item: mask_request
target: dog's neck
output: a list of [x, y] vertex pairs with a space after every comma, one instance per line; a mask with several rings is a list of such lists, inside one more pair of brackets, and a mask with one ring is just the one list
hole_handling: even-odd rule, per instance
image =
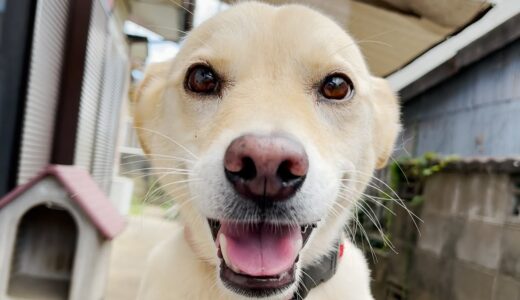
[[[324, 257], [317, 263], [303, 268], [303, 273], [304, 275], [299, 282], [297, 291], [290, 300], [301, 300], [305, 299], [311, 290], [316, 287], [332, 278], [335, 274], [337, 269], [337, 265], [343, 254], [344, 245], [342, 236], [336, 240], [334, 250]], [[191, 231], [187, 225], [184, 226], [184, 237], [187, 243], [194, 253], [198, 255], [193, 239]]]
[[343, 257], [344, 246], [342, 238], [339, 238], [335, 243], [335, 250], [325, 256], [317, 263], [303, 268], [302, 273], [306, 275], [302, 277], [299, 282], [298, 288], [291, 300], [301, 300], [305, 299], [309, 292], [316, 287], [332, 278], [336, 273], [338, 262]]

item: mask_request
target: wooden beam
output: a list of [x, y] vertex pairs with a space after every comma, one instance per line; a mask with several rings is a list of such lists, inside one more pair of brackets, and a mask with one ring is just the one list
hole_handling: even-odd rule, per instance
[[183, 7], [184, 7], [183, 11], [184, 15], [183, 31], [186, 32], [190, 31], [192, 29], [193, 25], [194, 14], [196, 6], [195, 0], [184, 0], [183, 3]]
[[53, 145], [53, 150], [50, 163], [57, 164], [73, 165], [74, 160], [81, 96], [85, 66], [85, 60], [90, 21], [90, 17], [92, 12], [93, 0], [73, 0], [70, 6], [67, 37], [66, 40], [59, 100], [58, 104]]

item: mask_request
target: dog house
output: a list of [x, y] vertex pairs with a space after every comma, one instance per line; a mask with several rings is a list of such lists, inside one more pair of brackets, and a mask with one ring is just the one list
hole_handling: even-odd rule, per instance
[[0, 271], [0, 299], [70, 299], [75, 300], [102, 299], [106, 277], [110, 248], [110, 241], [124, 228], [124, 220], [87, 172], [77, 167], [67, 166], [49, 166], [35, 178], [17, 188], [0, 200]]

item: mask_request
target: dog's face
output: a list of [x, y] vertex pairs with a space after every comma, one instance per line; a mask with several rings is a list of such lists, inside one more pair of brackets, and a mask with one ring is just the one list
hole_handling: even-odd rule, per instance
[[204, 23], [189, 34], [181, 50], [173, 61], [150, 67], [137, 95], [135, 110], [136, 125], [143, 147], [155, 167], [163, 171], [160, 177], [163, 186], [180, 204], [181, 214], [189, 229], [188, 240], [199, 258], [214, 262], [219, 287], [233, 295], [282, 299], [294, 292], [303, 267], [331, 250], [360, 194], [364, 189], [374, 169], [383, 166], [388, 158], [399, 129], [398, 103], [384, 80], [371, 76], [356, 43], [335, 23], [317, 12], [298, 5], [277, 7], [252, 2], [236, 6]]

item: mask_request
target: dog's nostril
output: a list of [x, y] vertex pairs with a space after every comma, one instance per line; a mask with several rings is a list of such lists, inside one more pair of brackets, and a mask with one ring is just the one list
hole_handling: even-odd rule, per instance
[[235, 182], [239, 180], [244, 181], [248, 181], [253, 179], [256, 177], [257, 173], [256, 167], [254, 162], [252, 158], [248, 156], [244, 157], [240, 160], [241, 162], [239, 166], [240, 166], [238, 171], [233, 171], [229, 170], [226, 166], [225, 170], [226, 176], [230, 181]]
[[284, 160], [279, 166], [276, 173], [278, 177], [282, 180], [283, 183], [288, 183], [297, 179], [301, 178], [302, 176], [295, 175], [291, 170], [293, 166], [293, 162], [289, 160]]
[[242, 158], [242, 168], [240, 171], [233, 173], [237, 176], [244, 180], [251, 180], [255, 178], [257, 173], [256, 167], [254, 162], [252, 158], [250, 157], [246, 157]]

